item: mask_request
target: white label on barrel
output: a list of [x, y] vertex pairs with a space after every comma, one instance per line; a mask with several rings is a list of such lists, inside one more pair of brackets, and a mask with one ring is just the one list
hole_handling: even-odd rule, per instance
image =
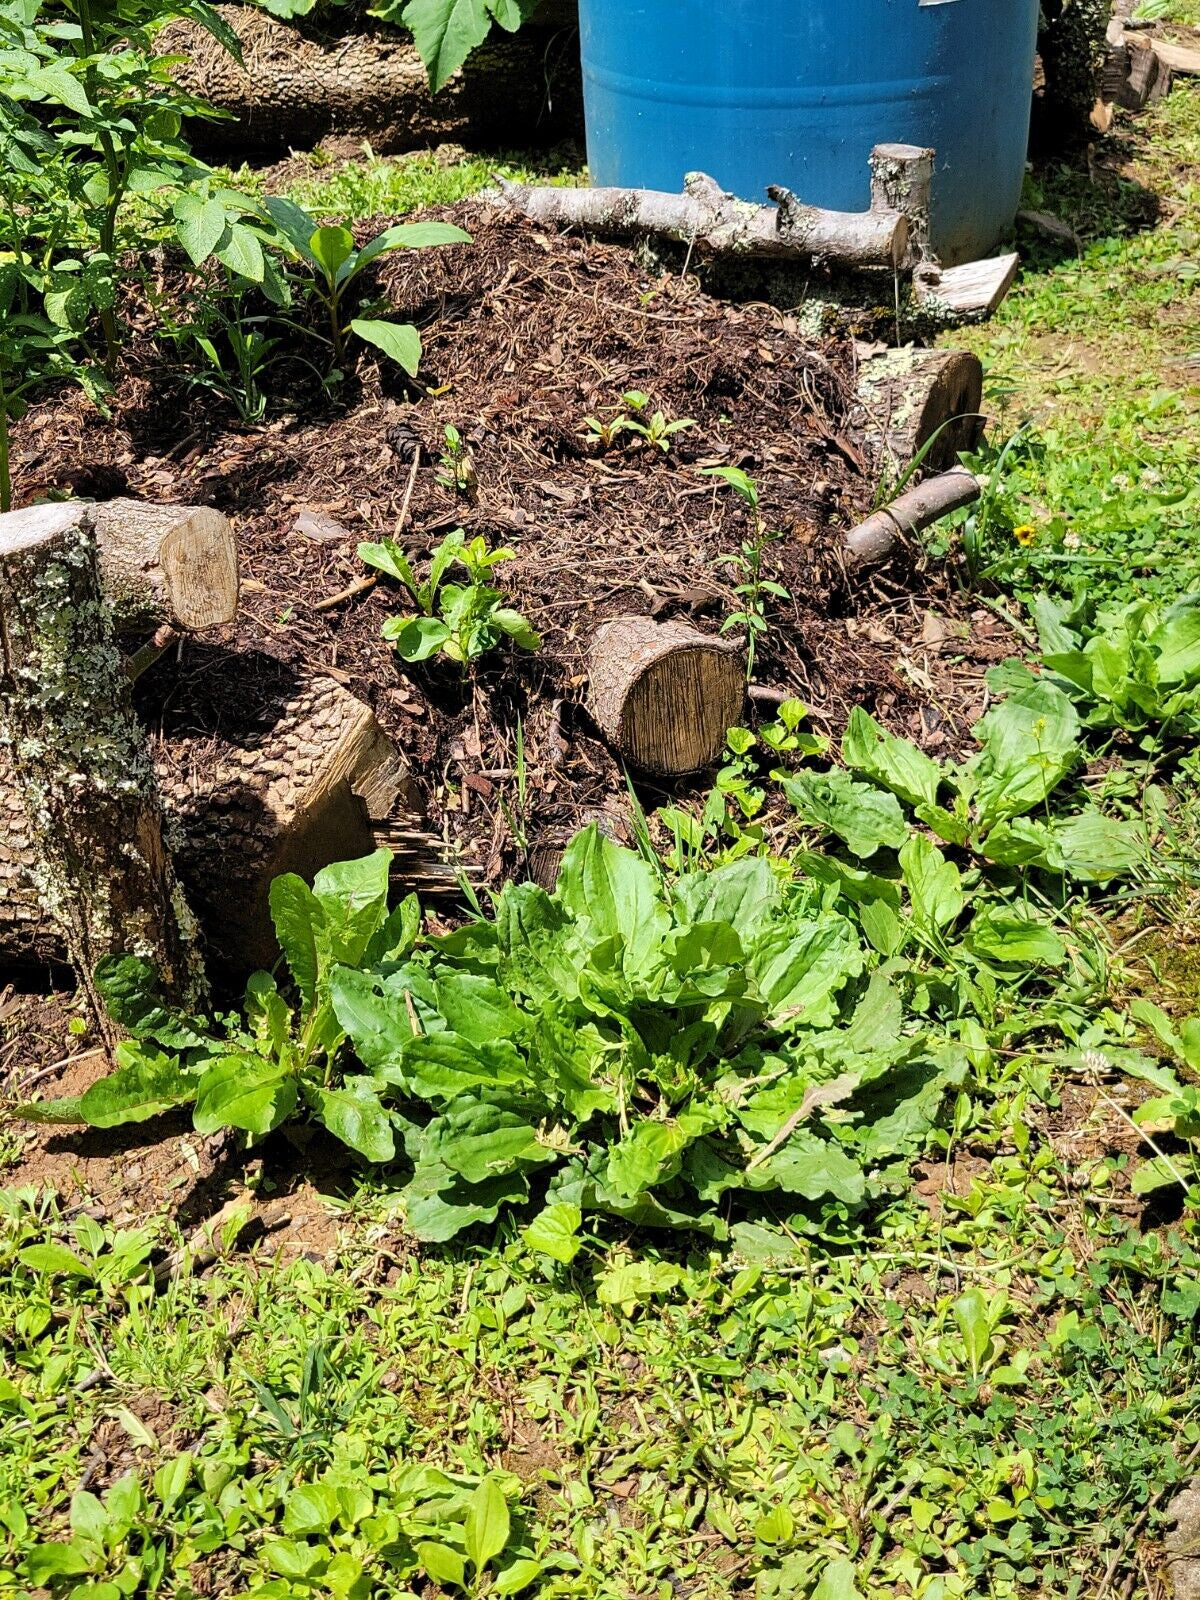
[[956, 0], [918, 0], [918, 5], [921, 7], [946, 4], [949, 3], [956, 3]]

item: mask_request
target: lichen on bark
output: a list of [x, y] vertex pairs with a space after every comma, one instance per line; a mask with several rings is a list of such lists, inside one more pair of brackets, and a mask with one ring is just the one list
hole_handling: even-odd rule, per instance
[[85, 509], [56, 523], [20, 512], [0, 534], [0, 671], [4, 689], [0, 735], [10, 751], [38, 856], [34, 876], [47, 911], [60, 923], [84, 993], [104, 1034], [111, 1034], [92, 980], [97, 961], [111, 953], [138, 954], [156, 963], [168, 997], [190, 1007], [203, 1000], [204, 982], [191, 919], [185, 908], [163, 840], [157, 788], [145, 736], [137, 721], [109, 610], [101, 595], [95, 535]]

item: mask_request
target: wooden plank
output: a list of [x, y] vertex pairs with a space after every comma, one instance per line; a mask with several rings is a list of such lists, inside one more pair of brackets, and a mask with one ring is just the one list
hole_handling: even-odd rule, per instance
[[920, 269], [914, 274], [914, 296], [918, 305], [933, 307], [963, 318], [983, 318], [991, 315], [1003, 301], [1016, 276], [1020, 261], [1019, 254], [1012, 253], [965, 264], [954, 268]]
[[1161, 63], [1175, 73], [1186, 75], [1200, 75], [1200, 48], [1189, 48], [1157, 37], [1150, 40], [1151, 47]]

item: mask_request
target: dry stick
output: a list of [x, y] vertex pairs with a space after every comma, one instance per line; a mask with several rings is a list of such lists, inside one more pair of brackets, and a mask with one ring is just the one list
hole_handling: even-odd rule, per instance
[[22, 1080], [14, 1087], [13, 1094], [19, 1094], [25, 1092], [37, 1083], [61, 1069], [106, 1053], [102, 1047], [96, 1047], [85, 1051], [64, 1057], [37, 1071]]
[[666, 236], [720, 255], [778, 259], [820, 257], [860, 265], [901, 266], [909, 250], [909, 219], [898, 211], [877, 208], [863, 213], [843, 213], [802, 205], [788, 189], [773, 184], [766, 189], [774, 205], [762, 206], [728, 195], [711, 176], [694, 172], [686, 177], [683, 194], [624, 188], [566, 189], [518, 184], [497, 175], [498, 190], [489, 194], [493, 204], [549, 226], [580, 227], [611, 237]]
[[[349, 600], [374, 588], [378, 581], [378, 574], [360, 577], [335, 594], [315, 603], [312, 609], [319, 613], [334, 609]], [[398, 539], [406, 522], [415, 484], [421, 453], [419, 444], [415, 450], [402, 506], [394, 527], [393, 538]]]
[[378, 582], [377, 574], [357, 578], [344, 588], [333, 595], [315, 603], [312, 608], [316, 612], [321, 613], [335, 608], [349, 600], [372, 589]]
[[930, 479], [911, 489], [852, 529], [844, 536], [848, 565], [859, 567], [884, 561], [906, 533], [918, 533], [952, 512], [972, 503], [980, 498], [982, 488], [974, 474], [961, 467]]

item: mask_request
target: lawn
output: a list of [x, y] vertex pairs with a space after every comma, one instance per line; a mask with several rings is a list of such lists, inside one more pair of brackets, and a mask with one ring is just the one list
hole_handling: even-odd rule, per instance
[[[123, 1206], [93, 1195], [91, 1161], [153, 1163], [154, 1134], [55, 1152], [52, 1189], [27, 1180], [0, 1192], [0, 1595], [68, 1600], [466, 1596], [856, 1600], [1160, 1600], [1168, 1503], [1200, 1468], [1198, 1025], [1196, 731], [1200, 710], [1196, 648], [1195, 593], [1200, 401], [1200, 91], [1190, 82], [1091, 152], [1032, 172], [1025, 205], [1074, 229], [1073, 242], [1021, 223], [1022, 278], [993, 322], [945, 337], [984, 358], [991, 423], [982, 506], [931, 542], [929, 566], [949, 555], [950, 581], [921, 604], [955, 617], [1013, 616], [1038, 672], [999, 667], [979, 744], [926, 757], [867, 728], [842, 751], [853, 785], [786, 715], [731, 743], [712, 805], [653, 818], [628, 852], [596, 841], [575, 890], [536, 904], [545, 940], [516, 896], [475, 934], [417, 945], [411, 928], [350, 1000], [315, 972], [295, 1033], [305, 1040], [326, 997], [368, 1067], [385, 1027], [367, 1003], [411, 957], [411, 1029], [469, 1030], [450, 998], [467, 990], [485, 1011], [476, 1048], [531, 1053], [538, 1005], [587, 1039], [638, 1036], [650, 1057], [631, 1101], [520, 1103], [524, 1144], [501, 1196], [492, 1168], [448, 1167], [447, 1099], [405, 1038], [403, 1141], [418, 1175], [366, 1168], [308, 1126], [245, 1154], [230, 1134], [170, 1124], [171, 1205]], [[313, 213], [368, 218], [463, 199], [487, 183], [493, 163], [431, 155], [288, 167], [283, 186]], [[772, 936], [676, 879], [715, 867], [730, 885], [762, 866], [793, 942], [817, 930], [831, 953], [792, 981], [774, 977]], [[755, 1092], [758, 1120], [745, 1119], [746, 1187], [656, 1141], [694, 1116], [727, 1117]], [[718, 1038], [739, 1004], [759, 1055], [731, 1090]], [[634, 904], [674, 963], [675, 989], [627, 954], [642, 934], [621, 907]], [[810, 1053], [804, 1097], [770, 1099], [788, 1050]], [[192, 1047], [254, 1060], [271, 1022]], [[71, 1056], [83, 1026], [64, 1001], [43, 1048]], [[14, 1118], [0, 1125], [0, 1160], [17, 1170], [33, 1136]], [[577, 153], [504, 166], [574, 180]], [[480, 995], [493, 970], [510, 979], [521, 1018]], [[729, 975], [744, 953], [767, 1000], [760, 1013]], [[539, 1215], [526, 1168], [558, 1161]], [[783, 1172], [778, 1151], [801, 1121], [805, 1163]], [[650, 1176], [614, 1191], [615, 1150]], [[710, 1048], [661, 1064], [690, 1025]], [[22, 1022], [0, 994], [1, 1061]], [[529, 973], [552, 958], [550, 996]], [[593, 908], [608, 891], [615, 934]]]

